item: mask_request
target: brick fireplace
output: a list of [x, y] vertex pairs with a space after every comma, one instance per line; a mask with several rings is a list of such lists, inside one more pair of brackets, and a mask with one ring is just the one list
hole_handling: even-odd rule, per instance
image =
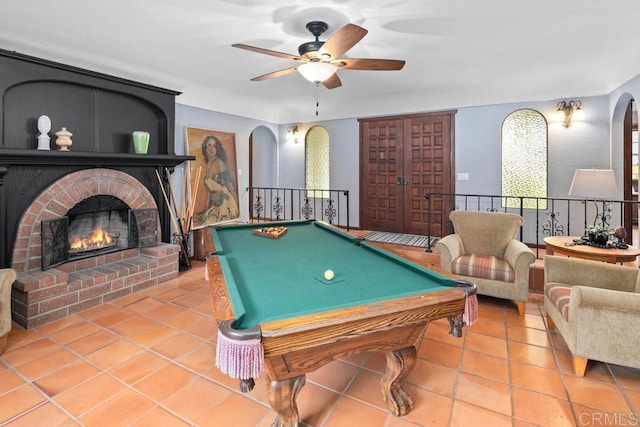
[[20, 220], [12, 257], [12, 267], [19, 272], [12, 294], [12, 306], [14, 321], [27, 328], [34, 327], [178, 277], [178, 246], [161, 242], [158, 234], [156, 246], [126, 249], [68, 262], [42, 271], [41, 223], [64, 215], [77, 204], [96, 195], [112, 196], [120, 200], [132, 209], [157, 209], [156, 203], [149, 190], [127, 173], [111, 169], [95, 168], [73, 172], [62, 177], [41, 192], [26, 210]]

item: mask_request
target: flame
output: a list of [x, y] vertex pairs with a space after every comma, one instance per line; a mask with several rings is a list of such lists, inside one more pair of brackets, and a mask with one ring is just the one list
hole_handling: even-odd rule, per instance
[[79, 250], [83, 250], [101, 248], [112, 243], [113, 242], [113, 238], [108, 232], [104, 230], [99, 226], [96, 225], [93, 229], [92, 233], [89, 237], [85, 238], [76, 235], [71, 239], [70, 244], [70, 249], [78, 251]]

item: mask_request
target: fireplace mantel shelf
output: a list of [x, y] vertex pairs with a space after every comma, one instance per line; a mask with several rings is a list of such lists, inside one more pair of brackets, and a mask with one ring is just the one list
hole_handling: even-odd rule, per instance
[[66, 152], [51, 150], [31, 150], [9, 149], [0, 149], [0, 166], [9, 167], [12, 165], [46, 165], [50, 166], [65, 165], [86, 165], [94, 167], [107, 166], [142, 166], [165, 167], [174, 167], [185, 161], [195, 160], [195, 156], [179, 155], [145, 154], [119, 153], [103, 153], [70, 151]]

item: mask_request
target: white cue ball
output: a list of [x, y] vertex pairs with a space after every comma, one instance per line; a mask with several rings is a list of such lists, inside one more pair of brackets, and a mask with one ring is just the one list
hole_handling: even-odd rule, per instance
[[332, 280], [334, 277], [334, 272], [331, 270], [327, 270], [324, 272], [324, 276], [326, 280]]

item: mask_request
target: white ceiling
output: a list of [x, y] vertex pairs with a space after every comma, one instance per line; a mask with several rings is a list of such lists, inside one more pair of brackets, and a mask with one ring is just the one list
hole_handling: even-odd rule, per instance
[[[183, 92], [176, 102], [222, 112], [279, 123], [380, 115], [524, 101], [548, 100], [606, 94], [640, 73], [640, 0], [332, 0], [321, 2], [293, 0], [0, 0], [0, 48], [2, 48]], [[231, 43], [242, 43], [297, 55], [297, 45], [314, 39], [304, 24], [317, 19], [330, 24], [324, 40], [347, 23], [355, 23], [370, 31], [345, 57], [404, 59], [407, 63], [402, 71], [339, 71], [342, 87], [334, 89], [317, 88], [297, 73], [259, 82], [250, 82], [252, 77], [296, 65], [293, 61], [232, 48]], [[315, 116], [317, 94], [319, 98], [319, 116]]]

